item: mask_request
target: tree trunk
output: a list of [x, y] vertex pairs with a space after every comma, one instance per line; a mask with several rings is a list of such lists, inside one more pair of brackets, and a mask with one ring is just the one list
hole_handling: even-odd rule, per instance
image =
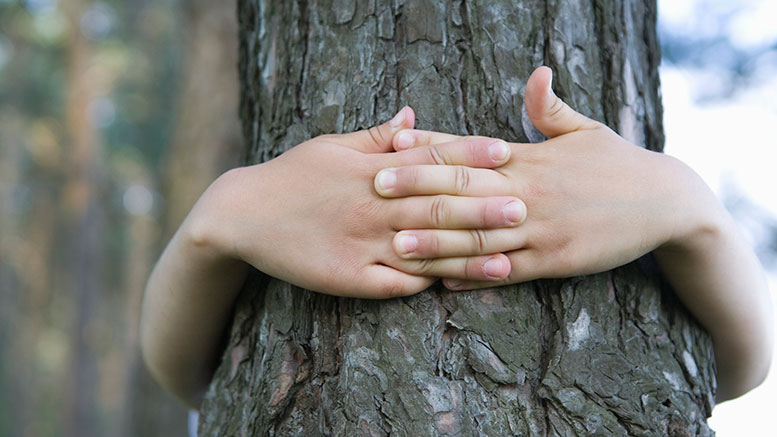
[[[315, 293], [257, 274], [249, 280], [238, 303], [228, 345], [203, 408], [200, 430], [203, 435], [542, 435], [629, 434], [710, 435], [706, 422], [714, 403], [715, 382], [712, 343], [665, 286], [649, 257], [613, 271], [584, 277], [540, 281], [474, 292], [448, 292], [437, 286], [416, 296], [385, 301], [336, 298]], [[554, 89], [574, 108], [613, 127], [634, 143], [659, 151], [663, 143], [654, 2], [620, 1], [488, 1], [400, 0], [387, 2], [243, 0], [239, 2], [243, 125], [250, 163], [270, 159], [304, 140], [323, 133], [354, 131], [386, 120], [405, 103], [416, 109], [418, 127], [456, 133], [493, 136], [515, 141], [537, 141], [542, 139], [529, 123], [523, 105], [524, 83], [534, 68], [545, 63], [555, 70]]]

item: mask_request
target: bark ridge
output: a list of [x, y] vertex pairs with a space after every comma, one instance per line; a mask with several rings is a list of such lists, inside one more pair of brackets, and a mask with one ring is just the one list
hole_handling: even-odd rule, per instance
[[[203, 407], [199, 432], [208, 435], [589, 435], [711, 435], [705, 422], [714, 404], [714, 364], [711, 342], [662, 281], [650, 259], [646, 258], [616, 270], [586, 277], [540, 281], [476, 292], [454, 293], [435, 288], [412, 297], [379, 302], [328, 297], [255, 274], [242, 293], [224, 357]], [[348, 2], [339, 0], [299, 1], [241, 0], [239, 4], [240, 35], [241, 111], [248, 163], [268, 160], [314, 135], [366, 128], [389, 118], [405, 103], [417, 110], [419, 127], [457, 133], [496, 136], [516, 141], [540, 141], [542, 136], [531, 127], [522, 105], [525, 82], [534, 67], [544, 64], [555, 69], [554, 89], [575, 108], [609, 125], [634, 142], [661, 151], [663, 139], [657, 69], [659, 54], [655, 31], [655, 2], [615, 1], [480, 1], [408, 0]]]

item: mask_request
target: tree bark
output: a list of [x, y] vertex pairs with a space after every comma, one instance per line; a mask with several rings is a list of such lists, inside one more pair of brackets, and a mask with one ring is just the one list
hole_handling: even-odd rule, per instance
[[[715, 383], [712, 342], [669, 291], [649, 257], [621, 268], [591, 276], [534, 282], [473, 292], [448, 292], [437, 286], [412, 297], [383, 301], [337, 298], [310, 292], [257, 273], [248, 281], [239, 301], [224, 357], [204, 404], [199, 431], [205, 435], [546, 435], [627, 434], [710, 435], [706, 422], [714, 403]], [[555, 69], [554, 90], [574, 108], [610, 126], [635, 143], [659, 151], [663, 143], [658, 76], [659, 50], [655, 34], [656, 2], [616, 1], [483, 1], [401, 0], [384, 2], [245, 0], [239, 1], [240, 40], [241, 112], [250, 163], [268, 160], [308, 138], [324, 133], [354, 131], [388, 120], [404, 103], [415, 108], [419, 128], [536, 142], [543, 138], [530, 124], [523, 105], [525, 82], [532, 70], [543, 63]]]

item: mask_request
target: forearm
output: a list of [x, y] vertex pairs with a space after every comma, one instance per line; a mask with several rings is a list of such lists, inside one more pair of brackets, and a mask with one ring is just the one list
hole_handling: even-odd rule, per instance
[[696, 229], [691, 235], [665, 245], [655, 251], [656, 258], [679, 297], [711, 335], [713, 342], [717, 367], [718, 383], [717, 401], [721, 402], [740, 396], [762, 382], [768, 371], [773, 350], [773, 319], [771, 299], [762, 269], [755, 255], [739, 232], [732, 219], [711, 193], [705, 193], [697, 197], [696, 201], [709, 202], [707, 217], [716, 217]]
[[144, 358], [152, 375], [166, 389], [192, 407], [198, 407], [210, 380], [219, 356], [221, 344], [234, 301], [247, 274], [248, 265], [220, 250], [212, 237], [212, 224], [203, 220], [196, 206], [168, 245], [149, 278], [143, 303], [141, 327], [141, 344]]

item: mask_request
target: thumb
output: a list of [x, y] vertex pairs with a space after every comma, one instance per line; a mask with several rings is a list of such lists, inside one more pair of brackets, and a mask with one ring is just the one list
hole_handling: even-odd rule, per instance
[[525, 96], [526, 109], [533, 125], [549, 138], [580, 130], [590, 129], [597, 127], [598, 123], [573, 110], [552, 92], [552, 70], [544, 65], [534, 71], [527, 82]]
[[340, 136], [339, 141], [342, 144], [353, 149], [366, 153], [379, 153], [394, 152], [392, 142], [394, 135], [401, 130], [406, 129], [412, 129], [414, 126], [415, 118], [414, 111], [409, 106], [405, 106], [389, 121], [380, 125], [371, 127], [371, 128], [346, 134]]

